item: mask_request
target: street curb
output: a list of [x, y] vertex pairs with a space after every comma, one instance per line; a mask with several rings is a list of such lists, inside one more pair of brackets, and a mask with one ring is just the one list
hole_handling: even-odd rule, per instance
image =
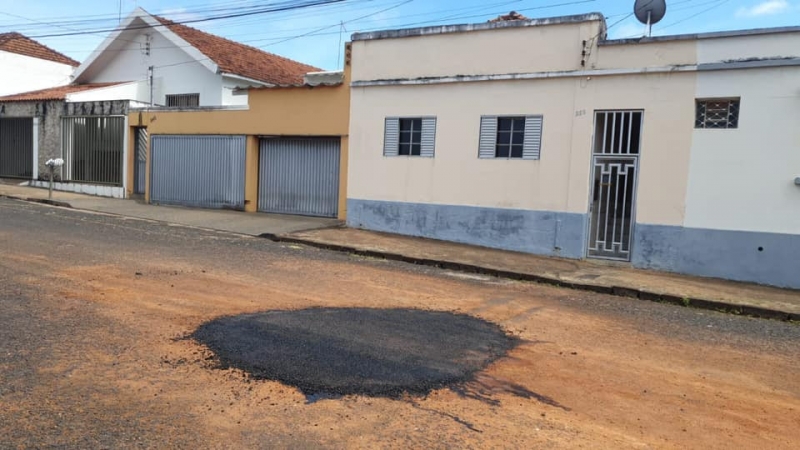
[[655, 302], [758, 318], [786, 321], [800, 321], [800, 315], [780, 310], [749, 305], [740, 305], [717, 300], [698, 298], [686, 298], [622, 286], [611, 286], [570, 282], [547, 276], [489, 268], [481, 266], [450, 261], [411, 257], [397, 253], [362, 249], [355, 247], [325, 243], [289, 236], [266, 233], [258, 236], [275, 242], [297, 244], [366, 257], [383, 259], [462, 272], [480, 274], [513, 280], [533, 282], [554, 286]]
[[6, 194], [0, 194], [0, 197], [5, 198], [18, 200], [39, 203], [54, 206], [68, 208], [73, 208], [72, 205], [66, 202], [59, 201], [47, 199], [43, 199], [31, 197], [24, 197]]

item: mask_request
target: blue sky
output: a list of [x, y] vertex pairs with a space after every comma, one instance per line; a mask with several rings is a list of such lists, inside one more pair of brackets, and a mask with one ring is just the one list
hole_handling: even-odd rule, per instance
[[[481, 22], [514, 9], [529, 17], [543, 17], [600, 11], [607, 17], [611, 38], [632, 37], [643, 34], [643, 26], [631, 17], [626, 18], [632, 10], [634, 0], [350, 0], [342, 3], [309, 9], [194, 24], [197, 28], [314, 65], [327, 69], [335, 69], [340, 64], [340, 38], [346, 39], [354, 31], [434, 25], [439, 24]], [[668, 12], [663, 21], [653, 28], [656, 35], [794, 25], [800, 24], [800, 0], [667, 0]], [[83, 0], [75, 1], [53, 0], [0, 0], [0, 32], [17, 31], [33, 37], [74, 30], [101, 29], [115, 26], [121, 3], [117, 0]], [[255, 0], [122, 0], [123, 17], [137, 6], [175, 20], [190, 19], [209, 14], [197, 10], [212, 8], [230, 8], [271, 2]], [[42, 42], [80, 61], [87, 57], [102, 40], [104, 33], [77, 36], [36, 38]], [[72, 22], [86, 19], [93, 22]]]

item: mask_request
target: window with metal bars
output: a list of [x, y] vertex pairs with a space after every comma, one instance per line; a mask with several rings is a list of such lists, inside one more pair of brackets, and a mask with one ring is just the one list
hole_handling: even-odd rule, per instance
[[740, 99], [705, 99], [696, 101], [696, 117], [695, 128], [702, 129], [733, 129], [738, 128], [740, 105]]
[[182, 94], [166, 95], [166, 107], [199, 107], [199, 92], [194, 94]]

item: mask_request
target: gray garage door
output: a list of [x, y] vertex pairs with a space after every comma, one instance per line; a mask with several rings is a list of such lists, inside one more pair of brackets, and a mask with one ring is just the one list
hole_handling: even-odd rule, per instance
[[33, 175], [33, 118], [4, 118], [0, 120], [0, 177], [9, 177], [30, 179]]
[[265, 212], [330, 217], [337, 217], [338, 208], [340, 138], [264, 138], [260, 144], [259, 193], [259, 210]]
[[209, 208], [244, 209], [245, 191], [245, 156], [246, 140], [244, 136], [172, 136], [156, 135], [151, 137], [151, 203], [167, 204]]

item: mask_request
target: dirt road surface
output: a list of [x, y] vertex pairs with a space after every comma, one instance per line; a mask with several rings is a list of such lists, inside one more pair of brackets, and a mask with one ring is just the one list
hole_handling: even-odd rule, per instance
[[[525, 283], [507, 281], [352, 256], [264, 240], [0, 199], [0, 448], [733, 448], [797, 448], [800, 441], [800, 326]], [[189, 337], [202, 324], [221, 317], [272, 310], [294, 310], [316, 307], [411, 308], [467, 314], [498, 325], [519, 339], [521, 343], [466, 384], [433, 390], [429, 395], [392, 398], [357, 395], [307, 397], [296, 388], [273, 381], [252, 379], [238, 369], [218, 369], [212, 352]]]

